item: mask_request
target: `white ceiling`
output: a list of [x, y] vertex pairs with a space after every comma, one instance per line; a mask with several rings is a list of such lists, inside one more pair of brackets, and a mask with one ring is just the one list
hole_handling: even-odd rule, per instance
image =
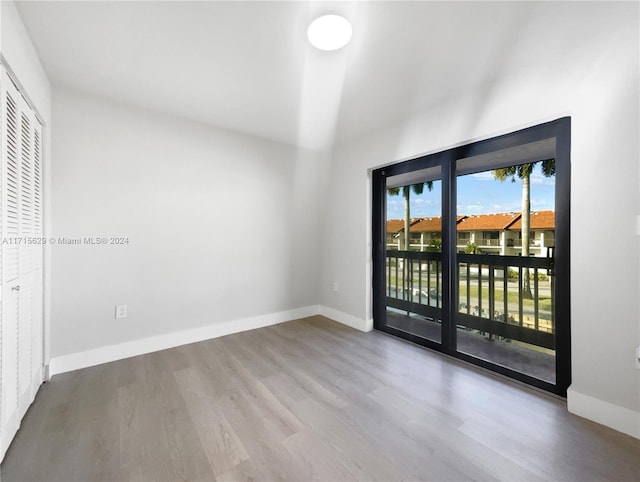
[[[495, 77], [543, 69], [551, 74], [588, 50], [591, 43], [602, 41], [611, 27], [601, 9], [585, 4], [502, 2], [219, 2], [155, 1], [133, 2], [112, 1], [108, 2], [18, 2], [18, 9], [53, 85], [66, 86], [269, 139], [312, 148], [324, 148], [336, 140], [344, 140], [407, 116], [412, 112], [488, 82]], [[308, 45], [305, 30], [312, 19], [324, 13], [341, 13], [350, 19], [353, 26], [353, 42], [338, 52], [321, 52]]]

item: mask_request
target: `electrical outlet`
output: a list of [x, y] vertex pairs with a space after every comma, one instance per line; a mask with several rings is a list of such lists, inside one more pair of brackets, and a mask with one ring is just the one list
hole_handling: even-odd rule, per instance
[[115, 318], [117, 319], [126, 318], [127, 316], [127, 305], [116, 305], [115, 310]]
[[334, 292], [338, 292], [339, 290], [339, 286], [338, 282], [333, 282], [333, 290]]

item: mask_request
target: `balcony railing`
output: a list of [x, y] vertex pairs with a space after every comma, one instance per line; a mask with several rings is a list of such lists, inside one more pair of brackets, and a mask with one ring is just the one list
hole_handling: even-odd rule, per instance
[[386, 287], [387, 305], [399, 309], [416, 313], [431, 319], [441, 319], [442, 295], [442, 268], [440, 252], [427, 252], [388, 250], [386, 257]]
[[458, 276], [458, 306], [457, 323], [469, 328], [508, 338], [522, 341], [553, 350], [555, 344], [554, 336], [555, 330], [554, 309], [553, 258], [533, 257], [457, 254]]
[[479, 239], [478, 244], [480, 246], [487, 246], [500, 247], [501, 245], [501, 240], [498, 238], [494, 239], [488, 238], [483, 238]]
[[[462, 254], [457, 254], [456, 314], [456, 323], [460, 329], [475, 330], [491, 337], [496, 336], [521, 341], [554, 350], [555, 342], [553, 267], [553, 258]], [[442, 320], [443, 285], [441, 253], [388, 250], [386, 256], [386, 290], [387, 306], [421, 315], [429, 319]]]
[[[555, 244], [555, 239], [551, 238], [545, 237], [543, 245], [540, 239], [530, 239], [529, 243], [530, 247], [542, 247], [540, 246], [549, 247], [553, 247]], [[522, 239], [507, 239], [507, 246], [520, 247], [522, 246]]]

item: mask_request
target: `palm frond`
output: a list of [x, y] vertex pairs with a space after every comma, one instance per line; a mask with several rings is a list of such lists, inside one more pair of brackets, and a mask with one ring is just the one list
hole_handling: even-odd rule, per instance
[[555, 159], [551, 159], [543, 161], [542, 162], [541, 167], [543, 175], [546, 177], [551, 177], [555, 175]]

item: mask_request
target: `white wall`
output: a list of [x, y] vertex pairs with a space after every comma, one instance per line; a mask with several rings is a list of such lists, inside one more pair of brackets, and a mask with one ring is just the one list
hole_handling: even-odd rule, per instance
[[[53, 249], [52, 304], [52, 372], [60, 371], [196, 339], [278, 321], [306, 313], [292, 310], [317, 304], [318, 240], [318, 155], [308, 151], [298, 151], [290, 147], [93, 97], [76, 91], [55, 88], [53, 102], [54, 128], [53, 149], [56, 161], [53, 174], [54, 237], [120, 236], [129, 238], [130, 244], [120, 246], [56, 245]], [[128, 318], [114, 319], [115, 304], [128, 304]], [[192, 337], [179, 335], [191, 331]]]
[[[36, 110], [43, 125], [43, 167], [44, 225], [45, 233], [49, 226], [50, 214], [48, 199], [49, 195], [51, 163], [51, 89], [50, 84], [13, 2], [4, 1], [0, 3], [0, 51], [3, 65], [18, 84], [21, 91]], [[46, 376], [39, 366], [35, 365], [28, 369], [32, 375], [29, 385], [21, 388], [21, 395], [16, 406], [4, 407], [3, 415], [9, 417], [3, 421], [0, 437], [0, 460], [3, 456], [19, 426], [22, 418], [35, 397], [39, 387]], [[49, 292], [45, 283], [44, 290], [44, 320], [36, 321], [34, 327], [42, 323], [42, 331], [47, 330], [49, 321], [47, 306]], [[49, 274], [50, 262], [45, 248], [44, 269], [45, 280]], [[39, 343], [41, 333], [30, 332], [35, 343]], [[44, 359], [48, 361], [48, 346], [44, 346]]]
[[[411, 157], [568, 115], [572, 116], [572, 381], [568, 409], [640, 438], [640, 372], [634, 366], [634, 349], [640, 343], [639, 276], [639, 249], [635, 231], [635, 215], [640, 211], [639, 184], [639, 143], [638, 4], [541, 4], [533, 12], [527, 27], [518, 31], [519, 38], [505, 39], [510, 50], [494, 79], [448, 102], [421, 111], [404, 121], [335, 148], [329, 180], [331, 194], [326, 203], [321, 304], [362, 320], [371, 319], [370, 284], [370, 169]], [[576, 41], [551, 45], [547, 64], [528, 65], [526, 45], [561, 35], [551, 29], [564, 29], [561, 34]], [[594, 232], [603, 239], [602, 245], [594, 249]], [[334, 280], [342, 287], [337, 293], [332, 290]]]

